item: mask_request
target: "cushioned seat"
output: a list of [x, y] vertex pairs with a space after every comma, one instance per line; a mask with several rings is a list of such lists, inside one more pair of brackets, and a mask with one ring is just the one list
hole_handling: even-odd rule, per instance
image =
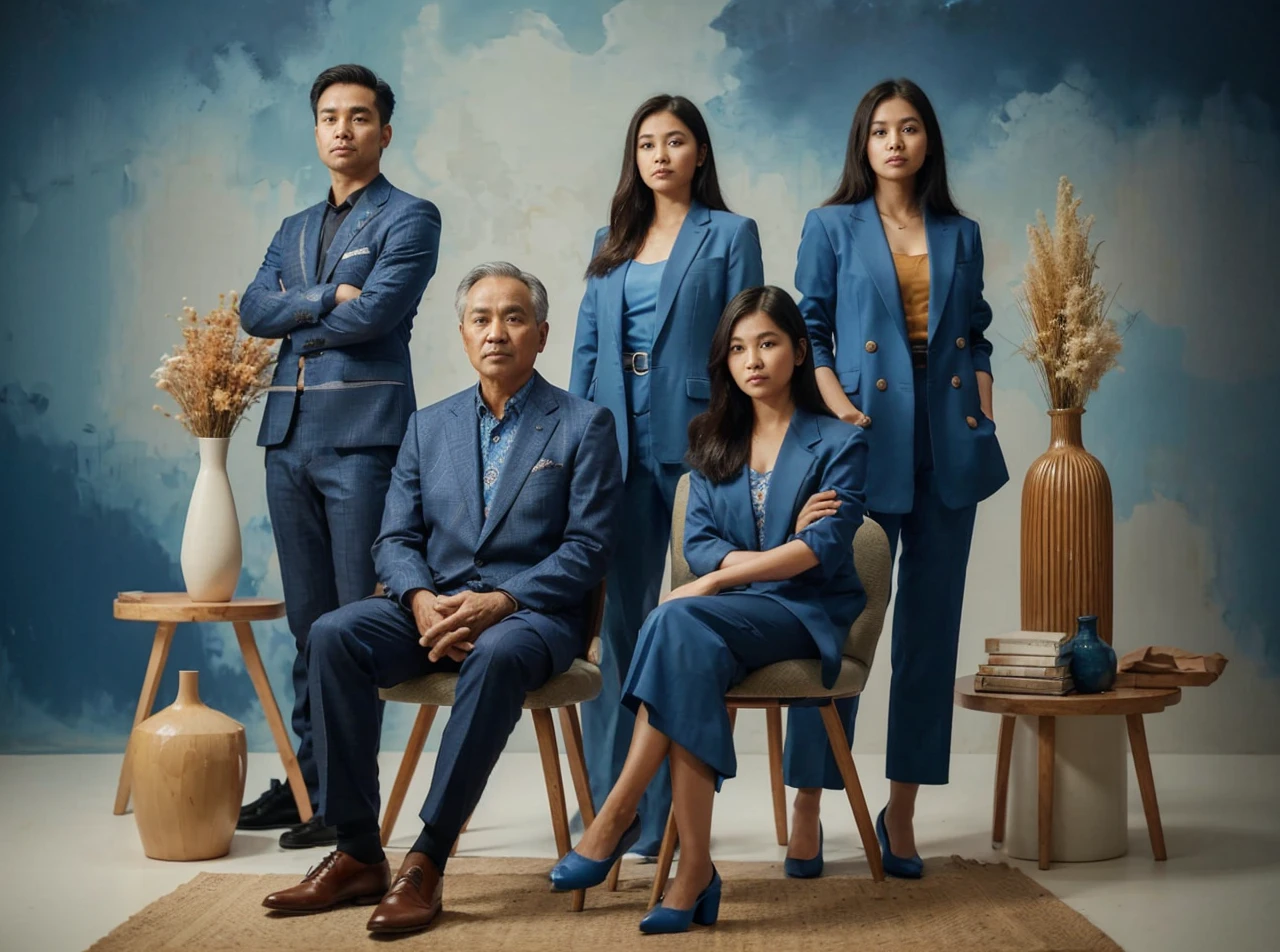
[[[527, 710], [553, 709], [582, 703], [593, 699], [598, 695], [602, 685], [601, 673], [596, 665], [584, 659], [575, 659], [568, 671], [554, 678], [541, 688], [526, 695], [523, 706]], [[380, 691], [382, 700], [440, 707], [453, 706], [458, 674], [436, 673], [416, 678]]]

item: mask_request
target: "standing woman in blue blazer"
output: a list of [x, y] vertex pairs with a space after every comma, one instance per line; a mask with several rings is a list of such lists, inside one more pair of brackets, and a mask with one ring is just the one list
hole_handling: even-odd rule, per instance
[[587, 888], [603, 881], [613, 863], [640, 834], [640, 798], [665, 759], [669, 759], [681, 855], [676, 876], [659, 905], [639, 925], [644, 932], [682, 932], [693, 922], [710, 926], [717, 918], [721, 885], [709, 852], [713, 797], [721, 781], [736, 774], [736, 758], [724, 693], [754, 670], [787, 659], [818, 659], [825, 685], [835, 684], [849, 627], [867, 604], [854, 567], [852, 541], [863, 515], [862, 486], [868, 457], [864, 433], [830, 415], [818, 390], [803, 320], [791, 296], [777, 287], [759, 287], [740, 293], [727, 307], [711, 348], [712, 404], [690, 427], [691, 474], [684, 552], [696, 580], [676, 589], [645, 621], [623, 692], [623, 702], [635, 715], [635, 730], [621, 777], [579, 843], [550, 872], [557, 889]]
[[[601, 803], [619, 776], [632, 733], [633, 715], [620, 705], [622, 677], [630, 664], [640, 626], [659, 600], [676, 483], [684, 471], [689, 420], [707, 408], [710, 392], [707, 361], [712, 338], [724, 305], [742, 289], [763, 284], [763, 266], [755, 221], [730, 213], [721, 197], [709, 133], [698, 108], [683, 96], [658, 95], [644, 102], [633, 115], [627, 130], [621, 174], [611, 205], [609, 225], [597, 233], [576, 329], [570, 391], [608, 408], [614, 415], [626, 483], [624, 539], [609, 573], [602, 631], [604, 688], [598, 698], [583, 707], [584, 745], [595, 803]], [[635, 851], [647, 856], [657, 854], [671, 801], [665, 769], [641, 809], [643, 832]]]
[[[862, 98], [853, 118], [842, 177], [834, 195], [805, 218], [795, 279], [815, 356], [818, 382], [828, 406], [841, 418], [863, 428], [869, 448], [866, 496], [868, 513], [886, 529], [894, 553], [901, 546], [892, 638], [887, 760], [890, 797], [876, 824], [887, 873], [913, 878], [923, 873], [913, 834], [914, 807], [919, 785], [948, 783], [953, 687], [967, 563], [977, 504], [1006, 483], [1008, 475], [996, 436], [992, 405], [991, 345], [984, 335], [993, 314], [983, 298], [983, 254], [978, 224], [959, 214], [949, 194], [941, 129], [924, 91], [907, 79], [879, 83]], [[785, 782], [797, 788], [790, 865], [820, 855], [819, 798], [822, 790], [843, 787], [816, 711], [791, 709]], [[841, 703], [851, 740], [858, 699]]]

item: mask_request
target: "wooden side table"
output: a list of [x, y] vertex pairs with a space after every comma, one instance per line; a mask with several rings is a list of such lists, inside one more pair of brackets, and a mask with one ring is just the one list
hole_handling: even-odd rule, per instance
[[[251, 678], [276, 744], [302, 821], [306, 822], [312, 815], [311, 804], [294, 751], [266, 674], [250, 622], [279, 619], [285, 615], [285, 604], [281, 600], [262, 598], [236, 598], [229, 602], [194, 602], [184, 593], [121, 592], [114, 603], [114, 617], [123, 620], [157, 622], [157, 627], [134, 721], [134, 727], [152, 714], [159, 685], [177, 624], [183, 622], [225, 622], [233, 625], [248, 674]], [[130, 757], [127, 749], [119, 780], [113, 814], [120, 815], [126, 811], [130, 796]]]
[[1180, 701], [1180, 688], [1119, 688], [1100, 694], [1072, 694], [1060, 696], [976, 692], [974, 676], [964, 676], [955, 681], [954, 702], [958, 707], [1001, 715], [993, 808], [993, 846], [1003, 845], [1008, 786], [1016, 716], [1035, 716], [1038, 720], [1038, 867], [1043, 870], [1050, 867], [1053, 800], [1056, 717], [1063, 716], [1125, 715], [1130, 744], [1154, 857], [1162, 862], [1167, 857], [1143, 721], [1143, 714], [1157, 713]]

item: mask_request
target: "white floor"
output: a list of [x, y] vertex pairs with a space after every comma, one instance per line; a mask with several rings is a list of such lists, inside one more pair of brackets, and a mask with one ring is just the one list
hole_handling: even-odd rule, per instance
[[[1030, 862], [1010, 861], [1102, 928], [1129, 952], [1199, 950], [1242, 952], [1280, 948], [1280, 757], [1166, 756], [1152, 758], [1170, 858], [1165, 864], [1152, 861], [1136, 784], [1130, 776], [1130, 854], [1120, 859], [1096, 864], [1059, 865], [1042, 873]], [[83, 949], [142, 907], [202, 871], [303, 873], [323, 852], [280, 851], [274, 833], [237, 834], [229, 857], [190, 865], [146, 860], [131, 817], [110, 814], [119, 762], [118, 756], [0, 756], [0, 829], [7, 844], [0, 893], [0, 948], [9, 952], [57, 952]], [[554, 849], [537, 755], [510, 752], [501, 759], [462, 847], [466, 854], [553, 857]], [[917, 817], [917, 837], [924, 856], [961, 855], [986, 861], [1006, 860], [990, 848], [992, 756], [954, 756], [951, 786], [923, 792]], [[726, 786], [717, 803], [713, 849], [719, 859], [776, 860], [785, 852], [774, 844], [765, 757], [743, 756], [738, 778]], [[824, 812], [828, 862], [864, 869], [847, 803], [833, 798]], [[425, 754], [392, 845], [407, 847], [415, 834], [416, 809], [429, 783], [431, 758]], [[873, 813], [888, 795], [882, 758], [863, 755], [857, 761]], [[251, 754], [247, 792], [254, 796], [280, 768], [271, 754]], [[400, 755], [383, 756], [383, 783], [388, 789]]]

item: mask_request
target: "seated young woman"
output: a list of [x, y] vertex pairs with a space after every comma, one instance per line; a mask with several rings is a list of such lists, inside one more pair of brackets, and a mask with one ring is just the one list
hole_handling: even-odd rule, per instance
[[550, 872], [554, 888], [567, 890], [596, 886], [639, 835], [638, 804], [651, 779], [668, 756], [681, 852], [677, 873], [659, 905], [640, 922], [647, 933], [686, 931], [691, 922], [710, 926], [717, 918], [722, 883], [709, 852], [713, 797], [722, 780], [736, 775], [736, 759], [724, 693], [756, 669], [789, 659], [820, 659], [824, 683], [834, 684], [849, 628], [866, 603], [853, 565], [852, 542], [863, 515], [866, 444], [861, 430], [830, 415], [818, 390], [813, 359], [800, 311], [786, 291], [769, 286], [744, 290], [729, 303], [718, 324], [710, 352], [711, 402], [689, 425], [690, 491], [686, 517], [684, 554], [697, 579], [674, 590], [645, 620], [623, 689], [623, 702], [637, 716], [623, 773], [580, 842]]

